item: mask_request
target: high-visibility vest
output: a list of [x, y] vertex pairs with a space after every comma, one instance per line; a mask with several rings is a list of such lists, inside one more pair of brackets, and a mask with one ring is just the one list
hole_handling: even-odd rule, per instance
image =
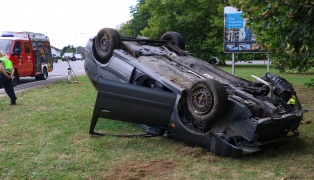
[[8, 74], [11, 74], [13, 67], [13, 66], [12, 62], [8, 59], [4, 57], [2, 57], [1, 59], [0, 57], [0, 61], [1, 61], [3, 66], [5, 70]]

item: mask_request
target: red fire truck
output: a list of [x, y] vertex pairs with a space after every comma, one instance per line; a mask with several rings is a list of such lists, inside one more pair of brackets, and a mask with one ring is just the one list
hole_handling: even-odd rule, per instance
[[24, 77], [28, 76], [35, 77], [36, 80], [45, 80], [48, 76], [48, 72], [51, 72], [53, 69], [53, 60], [51, 52], [51, 48], [49, 38], [43, 34], [39, 33], [27, 32], [25, 31], [21, 32], [3, 31], [0, 35], [0, 50], [6, 54], [7, 58], [11, 60], [15, 69], [15, 73], [12, 79], [14, 86], [18, 84], [20, 77]]

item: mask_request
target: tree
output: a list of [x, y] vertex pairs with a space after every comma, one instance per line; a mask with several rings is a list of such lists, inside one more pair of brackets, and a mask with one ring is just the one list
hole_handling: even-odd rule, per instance
[[206, 59], [211, 55], [217, 55], [220, 57], [226, 56], [223, 52], [223, 9], [226, 4], [227, 6], [227, 1], [213, 0], [209, 2], [205, 0], [179, 0], [175, 1], [169, 0], [146, 0], [146, 3], [140, 7], [145, 11], [149, 11], [151, 13], [151, 17], [148, 21], [148, 26], [140, 32], [145, 36], [152, 38], [160, 38], [162, 34], [168, 31], [174, 31], [178, 32], [184, 36], [186, 41], [186, 49], [202, 59]]
[[118, 31], [121, 35], [125, 36], [129, 36], [134, 37], [138, 35], [140, 35], [140, 31], [144, 29], [144, 28], [148, 26], [148, 20], [151, 16], [150, 12], [145, 10], [146, 9], [140, 8], [145, 4], [145, 0], [138, 0], [136, 6], [131, 6], [130, 9], [130, 14], [132, 15], [132, 19], [126, 23], [124, 23], [119, 27]]
[[72, 46], [70, 45], [63, 47], [61, 51], [61, 55], [62, 57], [64, 53], [70, 52], [74, 53], [75, 52], [75, 48], [74, 48], [72, 44]]
[[243, 15], [247, 20], [249, 28], [257, 35], [256, 37], [257, 41], [261, 43], [264, 49], [269, 52], [277, 67], [280, 71], [284, 71], [286, 68], [298, 70], [299, 72], [306, 71], [313, 66], [314, 34], [314, 2], [310, 0], [276, 0], [272, 1], [250, 0], [229, 0], [231, 5], [243, 11]]
[[[314, 46], [314, 2], [310, 0], [276, 0], [272, 1], [250, 0], [230, 0], [230, 3], [234, 6], [243, 11], [243, 16], [249, 20], [248, 25], [257, 36], [257, 39], [272, 56], [276, 66], [281, 71], [285, 71], [286, 68], [297, 70], [299, 72], [305, 71], [314, 66], [314, 60], [313, 56]], [[312, 79], [310, 83], [306, 83], [307, 86], [314, 87], [314, 79]]]

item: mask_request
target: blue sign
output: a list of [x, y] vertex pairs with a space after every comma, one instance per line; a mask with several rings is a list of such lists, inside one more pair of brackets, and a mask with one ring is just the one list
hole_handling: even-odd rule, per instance
[[244, 26], [242, 15], [242, 13], [232, 13], [230, 14], [226, 14], [226, 28], [243, 28]]
[[256, 42], [256, 38], [254, 34], [251, 30], [246, 27], [245, 28], [246, 21], [242, 16], [242, 12], [237, 10], [236, 8], [229, 6], [228, 6], [224, 8], [225, 25], [224, 30], [224, 52], [228, 53], [241, 52], [260, 52], [261, 46]]

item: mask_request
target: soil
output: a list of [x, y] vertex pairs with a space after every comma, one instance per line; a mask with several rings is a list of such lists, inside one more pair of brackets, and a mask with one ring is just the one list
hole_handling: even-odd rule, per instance
[[115, 167], [108, 176], [104, 177], [104, 179], [109, 180], [115, 180], [119, 179], [130, 180], [135, 180], [140, 179], [142, 180], [163, 177], [163, 179], [167, 179], [167, 175], [170, 179], [171, 176], [168, 173], [176, 168], [179, 165], [175, 162], [170, 160], [162, 161], [164, 160], [156, 160], [154, 161], [145, 162], [139, 161], [130, 161], [124, 162]]

